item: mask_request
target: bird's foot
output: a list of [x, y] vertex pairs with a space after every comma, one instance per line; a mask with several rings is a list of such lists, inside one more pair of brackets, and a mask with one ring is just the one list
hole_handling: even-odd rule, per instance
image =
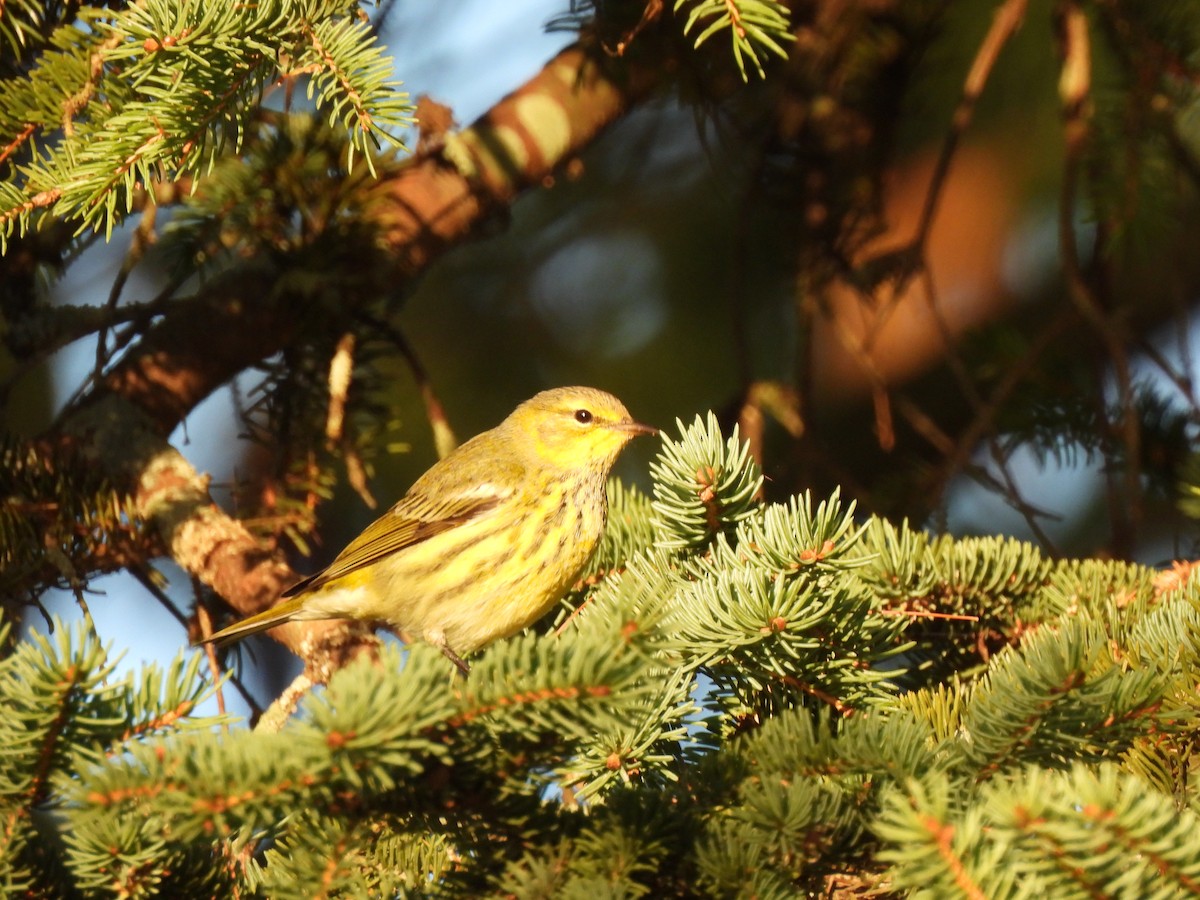
[[443, 644], [440, 648], [442, 652], [458, 669], [464, 676], [469, 676], [470, 672], [470, 667], [468, 663], [459, 656], [448, 646]]

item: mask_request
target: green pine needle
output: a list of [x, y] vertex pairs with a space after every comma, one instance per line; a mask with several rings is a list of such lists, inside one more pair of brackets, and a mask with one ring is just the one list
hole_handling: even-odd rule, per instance
[[740, 442], [736, 426], [730, 438], [723, 440], [715, 415], [710, 412], [705, 420], [698, 417], [690, 427], [677, 422], [681, 435], [679, 442], [670, 441], [664, 434], [662, 447], [651, 469], [654, 485], [654, 509], [658, 533], [656, 544], [662, 548], [696, 553], [713, 541], [719, 534], [729, 531], [758, 508], [757, 496], [762, 484], [762, 472], [749, 454], [749, 445]]

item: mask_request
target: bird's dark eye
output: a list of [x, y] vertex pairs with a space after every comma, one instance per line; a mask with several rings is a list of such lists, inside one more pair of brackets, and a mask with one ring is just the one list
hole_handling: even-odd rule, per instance
[[574, 417], [576, 421], [582, 424], [589, 424], [593, 419], [593, 414], [588, 409], [579, 409], [574, 412]]

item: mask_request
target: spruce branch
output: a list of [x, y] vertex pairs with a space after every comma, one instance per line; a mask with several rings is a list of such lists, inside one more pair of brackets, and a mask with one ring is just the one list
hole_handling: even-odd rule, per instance
[[681, 437], [677, 443], [663, 436], [663, 446], [651, 469], [654, 485], [654, 509], [658, 526], [657, 547], [696, 553], [757, 509], [762, 476], [757, 464], [750, 458], [749, 445], [739, 441], [737, 427], [728, 439], [722, 443], [719, 424], [711, 411], [705, 421], [698, 417], [691, 427], [677, 421]]
[[8, 597], [35, 596], [51, 586], [81, 588], [87, 574], [114, 571], [140, 562], [160, 551], [159, 545], [140, 518], [132, 498], [119, 493], [103, 475], [82, 464], [76, 447], [69, 443], [25, 442], [0, 434], [0, 550], [0, 592]]
[[875, 832], [889, 844], [880, 854], [893, 863], [890, 873], [897, 888], [920, 889], [979, 897], [1017, 896], [1024, 892], [1049, 892], [1058, 897], [1127, 896], [1172, 898], [1194, 895], [1200, 887], [1200, 853], [1190, 835], [1198, 823], [1194, 811], [1177, 811], [1167, 797], [1145, 789], [1145, 783], [1110, 764], [1093, 769], [1079, 764], [1061, 773], [1029, 767], [990, 787], [977, 798], [965, 804], [951, 800], [949, 786], [929, 780], [913, 780], [886, 795], [883, 815], [876, 821]]
[[[902, 783], [939, 764], [930, 760], [928, 729], [911, 716], [871, 714], [843, 720], [794, 708], [767, 719], [757, 732], [731, 740], [716, 755], [730, 758], [728, 770], [716, 779], [730, 779], [728, 794], [712, 798], [703, 806], [716, 812], [707, 820], [699, 860], [702, 879], [710, 894], [738, 893], [749, 860], [764, 877], [754, 883], [767, 885], [769, 895], [780, 895], [785, 886], [817, 884], [831, 872], [830, 862], [861, 838], [879, 810], [878, 798], [887, 786]], [[715, 768], [718, 761], [713, 759], [706, 768]]]
[[49, 17], [44, 0], [9, 0], [5, 5], [0, 21], [0, 59], [10, 56], [19, 57], [43, 41], [47, 21]]
[[[580, 601], [555, 637], [527, 635], [488, 648], [470, 681], [450, 681], [443, 659], [424, 646], [347, 668], [277, 735], [218, 735], [187, 727], [200, 658], [140, 674], [137, 689], [113, 691], [93, 708], [47, 692], [53, 761], [37, 807], [17, 818], [0, 859], [0, 884], [15, 891], [194, 896], [368, 894], [647, 896], [831, 893], [834, 882], [898, 893], [1185, 896], [1196, 891], [1196, 683], [1200, 679], [1196, 587], [1181, 568], [1169, 586], [1146, 568], [1102, 560], [1056, 561], [1020, 541], [952, 538], [856, 516], [837, 494], [766, 505], [749, 493], [758, 471], [740, 461], [741, 446], [713, 428], [661, 455], [653, 498], [612, 487], [612, 533], [570, 602]], [[227, 215], [218, 229], [195, 228], [180, 245], [219, 274], [188, 297], [112, 305], [129, 338], [59, 425], [101, 462], [114, 496], [239, 609], [269, 602], [290, 572], [247, 526], [216, 510], [203, 478], [171, 456], [166, 436], [215, 387], [249, 367], [297, 372], [294, 395], [252, 394], [246, 424], [264, 434], [282, 417], [303, 431], [315, 406], [307, 379], [325, 386], [334, 339], [351, 334], [355, 368], [370, 369], [377, 346], [360, 329], [411, 276], [632, 105], [654, 78], [613, 79], [600, 56], [587, 53], [574, 70], [569, 54], [481, 122], [406, 164], [376, 156], [377, 183], [345, 178], [346, 144], [319, 143], [299, 116], [254, 116], [237, 146], [221, 95], [205, 98], [214, 167], [195, 175], [196, 200], [173, 202], [205, 219]], [[71, 52], [39, 57], [78, 87], [56, 121], [15, 92], [0, 92], [0, 166], [67, 167], [42, 155], [56, 128], [87, 136], [93, 100], [124, 109], [138, 98], [115, 83], [93, 36], [60, 34]], [[275, 60], [289, 78], [326, 79], [339, 124], [370, 144], [351, 39], [312, 30], [303, 43], [320, 50]], [[281, 159], [307, 160], [295, 183], [328, 168], [345, 193], [294, 190], [273, 225], [315, 200], [296, 228], [259, 229], [252, 203], [228, 205]], [[981, 435], [1007, 422], [1000, 407], [1074, 313], [1043, 332], [1039, 349], [989, 396], [963, 388]], [[184, 62], [191, 34], [166, 21], [140, 47], [157, 67]], [[977, 442], [952, 439], [911, 403], [896, 406], [951, 462]], [[1151, 58], [1166, 57], [1186, 75], [1186, 40], [1163, 23], [1148, 28]], [[994, 60], [1025, 4], [1005, 1], [972, 70]], [[367, 381], [352, 370], [338, 438], [351, 441]], [[323, 461], [303, 458], [304, 477], [289, 484], [316, 499], [330, 482]], [[1094, 19], [1150, 23], [1160, 14], [1099, 4]], [[189, 321], [176, 329], [146, 314], [175, 299]], [[651, 2], [631, 38], [657, 28], [662, 6]], [[247, 77], [224, 102], [257, 101]], [[307, 4], [307, 12], [343, 16], [346, 3]], [[200, 345], [190, 331], [218, 329], [224, 340]], [[349, 287], [337, 283], [356, 268], [373, 273]], [[1081, 266], [1104, 304], [1104, 278]], [[152, 159], [165, 135], [128, 165]], [[36, 779], [41, 754], [21, 757]], [[878, 409], [891, 414], [881, 378]], [[1118, 418], [1097, 407], [1089, 422]], [[1102, 151], [1098, 122], [1089, 153]], [[37, 652], [62, 659], [52, 641]]]
[[[639, 705], [653, 683], [641, 676], [645, 664], [636, 653], [614, 654], [606, 642], [569, 635], [561, 639], [528, 637], [493, 646], [479, 660], [466, 689], [448, 683], [444, 659], [432, 647], [414, 647], [404, 663], [395, 649], [384, 649], [378, 666], [363, 660], [335, 676], [324, 693], [310, 698], [302, 719], [289, 725], [282, 734], [237, 733], [223, 740], [213, 733], [179, 734], [169, 742], [138, 743], [124, 757], [85, 767], [79, 781], [67, 784], [78, 847], [92, 847], [117, 837], [106, 822], [130, 822], [112, 852], [124, 859], [139, 860], [169, 837], [174, 847], [208, 848], [214, 835], [229, 836], [238, 847], [262, 830], [278, 831], [299, 805], [355, 821], [384, 808], [394, 815], [440, 809], [442, 815], [471, 818], [472, 810], [453, 801], [444, 806], [438, 773], [452, 764], [459, 784], [491, 781], [511, 766], [534, 778], [547, 763], [543, 749], [558, 741], [574, 745]], [[374, 843], [374, 831], [362, 832]]]
[[220, 720], [190, 718], [197, 705], [212, 691], [199, 675], [199, 656], [185, 663], [181, 654], [165, 671], [155, 665], [118, 679], [113, 676], [117, 662], [92, 631], [79, 622], [68, 626], [56, 621], [54, 638], [35, 633], [0, 663], [0, 700], [9, 714], [0, 726], [5, 765], [0, 771], [0, 861], [0, 881], [34, 885], [46, 876], [39, 854], [44, 815], [62, 810], [64, 785], [69, 785], [80, 767], [102, 765], [145, 740], [149, 735], [173, 734], [190, 728], [210, 729]]
[[649, 885], [670, 861], [671, 848], [662, 835], [680, 824], [652, 796], [634, 790], [614, 793], [610, 802], [591, 811], [589, 815], [564, 817], [560, 830], [538, 846], [528, 849], [493, 878], [487, 896], [492, 898], [545, 896], [579, 898], [600, 896], [645, 897], [654, 895]]
[[[353, 15], [352, 3], [271, 2], [201, 7], [164, 0], [148, 0], [110, 15], [80, 10], [91, 29], [71, 28], [59, 37], [64, 48], [44, 53], [27, 95], [11, 98], [0, 111], [0, 122], [21, 135], [39, 123], [48, 134], [47, 149], [22, 170], [0, 201], [0, 248], [15, 231], [22, 234], [32, 225], [33, 200], [41, 196], [57, 217], [107, 234], [132, 208], [136, 192], [162, 175], [175, 179], [205, 173], [229, 145], [233, 153], [240, 152], [265, 88], [275, 76], [309, 75], [310, 97], [348, 132], [350, 152], [347, 162], [381, 140], [396, 141], [388, 130], [410, 122], [408, 98], [391, 79], [391, 66], [365, 24]], [[73, 81], [78, 87], [62, 128], [37, 101], [50, 94], [46, 87]]]
[[413, 124], [407, 93], [398, 92], [392, 81], [392, 62], [375, 43], [374, 35], [368, 23], [352, 17], [339, 19], [317, 19], [302, 26], [308, 44], [296, 61], [297, 71], [310, 71], [309, 96], [315, 99], [319, 109], [327, 109], [330, 124], [341, 124], [349, 137], [347, 168], [353, 169], [355, 151], [362, 155], [374, 175], [375, 171], [371, 150], [380, 145], [381, 140], [394, 141], [389, 130]]
[[518, 731], [536, 744], [546, 735], [553, 734], [558, 741], [581, 742], [615, 721], [613, 703], [618, 699], [626, 716], [629, 708], [651, 700], [650, 684], [643, 678], [651, 662], [639, 646], [644, 638], [638, 631], [628, 632], [613, 618], [584, 633], [576, 630], [548, 638], [529, 635], [494, 644], [472, 667], [472, 673], [463, 686], [454, 690], [461, 709], [450, 721], [451, 727], [478, 727], [503, 710], [506, 722], [519, 721]]
[[617, 728], [597, 729], [583, 742], [579, 753], [568, 764], [562, 787], [576, 792], [582, 800], [596, 798], [605, 802], [618, 785], [659, 786], [674, 781], [686, 760], [694, 759], [707, 749], [704, 739], [711, 727], [691, 695], [694, 688], [692, 672], [661, 666], [648, 668], [646, 674], [657, 687]]
[[926, 889], [952, 896], [961, 896], [974, 900], [986, 900], [990, 896], [1009, 894], [1014, 888], [1013, 874], [999, 869], [995, 854], [988, 854], [982, 840], [983, 825], [979, 813], [950, 820], [954, 809], [950, 784], [930, 779], [911, 779], [902, 790], [893, 790], [886, 795], [884, 812], [874, 824], [874, 832], [889, 844], [880, 853], [880, 858], [893, 863], [890, 873], [896, 887], [909, 890]]
[[864, 590], [850, 583], [833, 581], [825, 584], [745, 569], [698, 581], [676, 596], [665, 627], [688, 652], [688, 664], [706, 667], [718, 683], [737, 691], [740, 701], [754, 708], [763, 702], [786, 703], [774, 697], [783, 686], [814, 696], [832, 698], [827, 702], [843, 710], [869, 700], [888, 680], [888, 676], [872, 667], [872, 662], [898, 652], [897, 636], [905, 623], [869, 615], [873, 603]]
[[1001, 655], [978, 686], [960, 725], [972, 740], [966, 749], [982, 779], [1027, 760], [1046, 765], [1055, 761], [1111, 755], [1124, 749], [1133, 736], [1147, 732], [1161, 709], [1165, 684], [1153, 672], [1124, 669], [1109, 656], [1110, 637], [1101, 622], [1080, 617], [1063, 620], [1055, 629], [1043, 628], [1024, 640], [1020, 652]]
[[370, 896], [373, 889], [379, 889], [381, 878], [372, 871], [368, 856], [359, 849], [369, 825], [313, 814], [301, 814], [296, 824], [265, 854], [266, 866], [256, 867], [256, 875], [251, 880], [252, 885], [272, 897], [303, 900], [344, 896]]
[[[51, 797], [70, 822], [65, 857], [77, 885], [119, 883], [134, 894], [152, 884], [250, 885], [284, 898], [315, 890], [421, 890], [452, 895], [543, 889], [562, 895], [617, 885], [624, 894], [679, 895], [683, 884], [721, 895], [747, 885], [774, 896], [843, 881], [1005, 896], [1021, 878], [1068, 897], [1075, 866], [1047, 866], [1045, 848], [1059, 842], [1063, 860], [1075, 852], [1069, 830], [1094, 812], [1114, 859], [1137, 855], [1130, 879], [1162, 873], [1173, 897], [1190, 885], [1197, 858], [1161, 810], [1180, 808], [1168, 793], [1131, 807], [1130, 772], [1145, 772], [1177, 791], [1162, 753], [1194, 740], [1195, 683], [1200, 671], [1195, 579], [1156, 593], [1150, 570], [1115, 563], [1052, 563], [1015, 543], [933, 538], [909, 529], [856, 524], [837, 494], [819, 503], [809, 495], [754, 508], [729, 531], [690, 553], [645, 545], [588, 592], [586, 605], [556, 634], [526, 634], [488, 646], [465, 681], [453, 676], [435, 647], [386, 648], [339, 671], [278, 734], [213, 732], [179, 727], [191, 694], [170, 692], [167, 682], [194, 680], [202, 661], [148, 676], [141, 719], [117, 701], [108, 745], [122, 752], [74, 755], [77, 778], [54, 780]], [[906, 665], [944, 638], [879, 612], [895, 599], [874, 589], [899, 570], [910, 573], [900, 588], [968, 598], [1016, 636], [1010, 645], [946, 682], [899, 694], [894, 654]], [[624, 514], [650, 522], [661, 516], [643, 496], [625, 492]], [[718, 428], [697, 438], [694, 452], [732, 452]], [[1111, 893], [1118, 861], [1086, 884]], [[223, 865], [196, 871], [216, 838]], [[1032, 818], [1010, 799], [1029, 805], [1027, 790], [1043, 804]], [[1017, 609], [1041, 609], [1041, 620], [1022, 626]], [[908, 570], [898, 564], [901, 546], [920, 563]], [[545, 795], [551, 785], [564, 791], [562, 803]]]
[[689, 36], [699, 29], [693, 42], [696, 49], [717, 33], [725, 31], [730, 37], [733, 56], [743, 80], [748, 81], [747, 61], [752, 64], [759, 78], [765, 78], [765, 69], [760, 54], [769, 53], [786, 60], [788, 54], [784, 47], [791, 39], [788, 7], [777, 0], [676, 0], [674, 10], [677, 15], [686, 7], [690, 9], [682, 27], [683, 34]]

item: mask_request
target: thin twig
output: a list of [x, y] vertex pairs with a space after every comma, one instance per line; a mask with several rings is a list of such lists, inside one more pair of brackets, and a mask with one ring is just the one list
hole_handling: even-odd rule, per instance
[[[148, 247], [154, 242], [157, 213], [157, 205], [151, 201], [147, 206], [135, 229], [127, 252], [109, 293], [105, 308], [110, 318], [114, 318], [120, 302], [120, 296], [132, 271], [143, 258]], [[94, 382], [99, 382], [108, 359], [107, 344], [109, 321], [107, 317], [101, 323], [97, 338], [93, 376]]]
[[1028, 0], [1006, 0], [995, 11], [991, 25], [977, 52], [964, 83], [963, 90], [952, 117], [950, 128], [943, 142], [926, 194], [913, 245], [922, 249], [928, 238], [952, 160], [962, 137], [972, 121], [975, 109], [1002, 49], [1020, 27], [1026, 12]]
[[928, 267], [924, 254], [953, 160], [963, 137], [973, 118], [975, 109], [1002, 50], [1021, 25], [1028, 5], [1028, 0], [1005, 0], [994, 12], [992, 23], [974, 58], [933, 169], [914, 236], [909, 243], [897, 250], [887, 251], [875, 259], [876, 264], [893, 277], [891, 296], [887, 302], [878, 306], [872, 328], [862, 343], [869, 349], [878, 334], [902, 299], [907, 285], [914, 276]]
[[[1137, 347], [1155, 367], [1159, 369], [1162, 375], [1171, 382], [1187, 402], [1193, 419], [1200, 421], [1200, 401], [1196, 398], [1194, 382], [1186, 373], [1192, 371], [1190, 359], [1186, 356], [1181, 370], [1177, 370], [1166, 358], [1161, 351], [1142, 335], [1136, 338]], [[1191, 332], [1186, 319], [1180, 330], [1180, 353], [1190, 355], [1186, 336]]]
[[977, 623], [980, 619], [978, 615], [942, 613], [926, 610], [898, 608], [883, 608], [877, 610], [878, 614], [888, 616], [901, 616], [911, 618], [919, 618], [970, 622]]
[[829, 693], [787, 674], [778, 675], [774, 673], [770, 673], [786, 685], [811, 696], [830, 706], [846, 719], [855, 715], [856, 709]]
[[446, 417], [444, 409], [434, 390], [431, 379], [416, 353], [398, 327], [369, 313], [360, 311], [357, 315], [359, 319], [384, 335], [396, 348], [405, 359], [417, 385], [425, 407], [427, 419], [430, 424], [439, 456], [444, 457], [454, 446], [456, 440]]
[[889, 452], [895, 447], [895, 435], [888, 386], [884, 375], [877, 367], [866, 342], [853, 333], [840, 315], [829, 315], [829, 319], [840, 342], [856, 361], [867, 379], [870, 387], [875, 418], [875, 430], [879, 447]]
[[[128, 304], [112, 311], [112, 320], [107, 323], [108, 328], [118, 324], [125, 325], [120, 330], [114, 330], [113, 345], [106, 356], [111, 359], [130, 344], [134, 338], [145, 330], [150, 320], [164, 313], [167, 305], [175, 292], [190, 276], [181, 274], [172, 277], [162, 289], [151, 300], [138, 304]], [[93, 369], [78, 387], [67, 402], [66, 407], [73, 407], [78, 404], [86, 393], [100, 383], [97, 372]], [[186, 316], [187, 312], [176, 309], [176, 314]]]
[[[215, 697], [219, 714], [223, 716], [227, 713], [223, 690], [220, 664], [217, 658], [215, 646], [210, 642], [206, 642], [203, 646], [207, 657], [212, 681], [216, 686]], [[196, 598], [195, 606], [197, 619], [203, 638], [208, 639], [213, 633], [211, 614], [206, 605], [199, 600], [199, 585], [193, 578], [193, 586]], [[228, 731], [227, 725], [224, 730]]]
[[[985, 402], [972, 380], [965, 362], [959, 354], [948, 324], [943, 314], [931, 272], [926, 267], [922, 276], [923, 293], [944, 345], [946, 362], [957, 382], [960, 390], [977, 415], [985, 406]], [[999, 471], [1004, 487], [1004, 495], [1010, 505], [1020, 513], [1033, 534], [1046, 550], [1057, 556], [1057, 548], [1036, 519], [1046, 514], [1024, 499], [1009, 466], [1008, 457], [1003, 451], [993, 431], [989, 428], [987, 441], [990, 453]]]
[[578, 606], [571, 610], [567, 617], [554, 631], [554, 635], [557, 637], [561, 636], [571, 625], [575, 619], [591, 602], [592, 597], [589, 593]]
[[[1124, 496], [1120, 496], [1112, 477], [1108, 476], [1113, 549], [1119, 556], [1127, 556], [1131, 551], [1137, 525], [1141, 517], [1141, 497], [1139, 464], [1141, 452], [1140, 424], [1135, 411], [1131, 370], [1125, 343], [1117, 324], [1110, 319], [1083, 270], [1077, 251], [1076, 205], [1080, 172], [1091, 135], [1090, 110], [1091, 58], [1086, 14], [1074, 0], [1066, 0], [1060, 6], [1060, 16], [1063, 63], [1059, 85], [1064, 114], [1065, 155], [1059, 215], [1059, 247], [1069, 296], [1080, 314], [1101, 340], [1117, 381], [1121, 410], [1120, 430], [1125, 447]], [[1102, 379], [1098, 379], [1100, 407], [1105, 416]]]
[[[877, 305], [874, 318], [864, 338], [858, 340], [843, 326], [837, 328], [843, 344], [859, 361], [871, 383], [877, 433], [881, 446], [886, 450], [894, 446], [894, 433], [885, 380], [870, 359], [871, 348], [893, 311], [900, 303], [910, 279], [919, 273], [924, 275], [928, 286], [931, 278], [925, 254], [927, 242], [953, 159], [1001, 51], [1019, 27], [1025, 15], [1028, 0], [1006, 0], [995, 11], [992, 23], [973, 60], [932, 174], [914, 237], [905, 247], [876, 258], [876, 262], [888, 262], [894, 276], [889, 301]], [[959, 378], [962, 384], [970, 385], [970, 378]]]
[[[187, 619], [170, 598], [155, 584], [148, 571], [143, 566], [130, 566], [128, 570], [151, 596], [181, 625], [185, 633], [189, 633], [189, 623]], [[239, 692], [251, 710], [257, 712], [259, 708], [258, 704], [240, 679], [231, 672], [228, 680]], [[206, 637], [211, 634], [211, 620], [200, 619], [202, 629]], [[218, 665], [214, 677], [214, 684], [219, 684], [220, 668]], [[208, 612], [198, 601], [196, 610]], [[218, 707], [223, 712], [223, 699], [218, 698]], [[193, 579], [194, 586], [198, 583]]]
[[[1002, 476], [998, 479], [985, 468], [964, 462], [955, 466], [953, 470], [943, 469], [946, 478], [938, 484], [941, 490], [953, 471], [961, 471], [985, 487], [1003, 496], [1008, 504], [1022, 516], [1031, 532], [1050, 555], [1058, 555], [1056, 546], [1037, 520], [1055, 518], [1053, 514], [1036, 506], [1024, 499], [994, 436], [988, 439], [993, 457]], [[927, 415], [907, 398], [899, 397], [896, 401], [897, 409], [909, 424], [934, 447], [949, 457], [962, 445], [961, 441], [957, 444]]]
[[1064, 310], [1049, 323], [1034, 340], [1021, 358], [1007, 367], [1003, 378], [998, 382], [996, 387], [978, 409], [972, 422], [960, 433], [954, 453], [948, 456], [937, 478], [937, 484], [942, 485], [948, 483], [955, 473], [965, 466], [971, 453], [986, 434], [992, 430], [999, 412], [1019, 385], [1032, 370], [1041, 356], [1055, 344], [1072, 322], [1078, 320], [1073, 310]]
[[39, 126], [33, 123], [26, 123], [20, 133], [15, 136], [11, 142], [0, 151], [0, 166], [27, 141], [33, 134]]
[[994, 435], [988, 439], [989, 450], [1003, 480], [1005, 487], [1005, 495], [1010, 505], [1020, 513], [1033, 534], [1046, 552], [1053, 556], [1060, 555], [1056, 545], [1040, 525], [1038, 518], [1050, 518], [1049, 514], [1024, 499], [1008, 464], [1008, 460]]
[[186, 633], [188, 629], [188, 623], [187, 619], [166, 594], [155, 584], [148, 571], [140, 566], [130, 566], [129, 570], [144, 588], [181, 626]]

